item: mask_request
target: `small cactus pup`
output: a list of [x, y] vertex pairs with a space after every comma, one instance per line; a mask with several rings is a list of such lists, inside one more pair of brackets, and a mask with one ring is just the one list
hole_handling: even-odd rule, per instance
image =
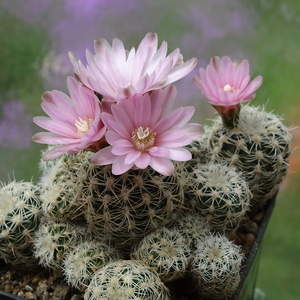
[[[55, 222], [68, 222], [85, 224], [84, 215], [84, 208], [81, 207], [82, 203], [78, 201], [83, 197], [83, 180], [77, 175], [83, 164], [87, 163], [93, 153], [89, 152], [79, 152], [77, 155], [71, 155], [65, 154], [51, 161], [41, 161], [39, 165], [42, 174], [40, 178], [41, 194], [42, 207], [45, 215]], [[50, 151], [53, 147], [49, 146], [46, 151]]]
[[199, 214], [204, 217], [211, 230], [215, 230], [223, 234], [230, 235], [235, 232], [246, 213], [249, 208], [251, 198], [251, 194], [248, 185], [243, 176], [235, 167], [231, 167], [220, 163], [210, 163], [206, 164], [199, 164], [190, 175], [190, 179], [187, 183], [186, 190], [187, 205], [197, 214]]
[[152, 233], [143, 238], [138, 244], [134, 246], [131, 255], [132, 259], [140, 260], [150, 267], [155, 270], [163, 282], [171, 281], [183, 277], [187, 270], [190, 256], [190, 250], [186, 240], [179, 232], [176, 228], [171, 229], [162, 228]]
[[258, 207], [262, 205], [270, 198], [277, 193], [280, 184], [288, 171], [289, 164], [289, 160], [291, 153], [291, 136], [290, 131], [282, 122], [280, 118], [273, 114], [267, 112], [262, 108], [246, 105], [241, 108], [238, 124], [232, 129], [225, 128], [219, 118], [215, 119], [212, 130], [210, 140], [211, 145], [214, 150], [213, 155], [215, 159], [225, 162], [229, 165], [235, 166], [240, 170], [244, 172], [246, 180], [249, 184], [250, 189], [253, 197], [251, 204]]
[[237, 289], [240, 281], [240, 274], [242, 263], [244, 256], [240, 251], [240, 247], [234, 244], [225, 237], [219, 234], [211, 234], [204, 240], [198, 243], [196, 251], [193, 254], [193, 259], [191, 265], [191, 274], [195, 281], [200, 295], [205, 299], [218, 300], [226, 299], [233, 295]]
[[33, 242], [36, 230], [38, 229], [42, 215], [40, 199], [40, 189], [31, 182], [20, 182], [12, 181], [6, 185], [2, 184], [0, 191], [0, 256], [8, 263], [16, 265], [36, 265], [36, 261], [33, 257]]
[[142, 262], [134, 260], [121, 260], [109, 263], [104, 267], [97, 271], [84, 294], [84, 300], [115, 300], [119, 299], [126, 300], [170, 300], [171, 298], [168, 288], [162, 282], [157, 274], [149, 267], [145, 266]]
[[123, 256], [121, 252], [115, 248], [108, 245], [100, 241], [90, 240], [92, 241], [85, 241], [76, 245], [66, 256], [63, 265], [64, 272], [67, 282], [73, 286], [83, 291], [89, 284], [96, 271], [103, 267], [109, 263], [121, 259]]
[[49, 222], [42, 224], [36, 234], [34, 242], [34, 256], [38, 259], [40, 264], [44, 267], [52, 269], [60, 270], [63, 264], [63, 261], [68, 253], [73, 249], [76, 245], [84, 240], [88, 240], [90, 236], [86, 236], [85, 228], [78, 227], [70, 223], [55, 223], [51, 221], [47, 221]]
[[185, 212], [175, 223], [173, 227], [177, 229], [182, 236], [186, 239], [188, 245], [189, 245], [191, 252], [192, 252], [196, 249], [196, 245], [204, 239], [205, 239], [206, 235], [210, 234], [211, 233], [211, 229], [210, 225], [206, 222], [205, 217], [200, 215], [201, 214]]

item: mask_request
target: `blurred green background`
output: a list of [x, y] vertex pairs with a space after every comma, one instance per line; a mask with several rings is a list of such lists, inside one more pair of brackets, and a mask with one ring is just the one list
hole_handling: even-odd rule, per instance
[[[297, 127], [300, 123], [300, 0], [184, 0], [155, 0], [151, 1], [137, 0], [68, 0], [64, 1], [32, 0], [20, 1], [0, 0], [0, 65], [0, 181], [7, 182], [13, 179], [39, 181], [38, 165], [42, 146], [31, 142], [31, 136], [39, 130], [32, 122], [32, 116], [43, 114], [40, 108], [40, 96], [47, 90], [56, 89], [66, 91], [65, 77], [72, 74], [72, 69], [67, 59], [67, 52], [72, 51], [84, 61], [85, 48], [93, 49], [92, 40], [102, 37], [110, 41], [115, 37], [122, 39], [127, 47], [136, 46], [143, 36], [150, 31], [158, 33], [160, 41], [167, 40], [170, 50], [180, 47], [185, 59], [197, 57], [199, 61], [197, 68], [188, 76], [177, 83], [179, 97], [185, 102], [196, 107], [195, 121], [209, 124], [209, 118], [214, 117], [214, 111], [201, 96], [191, 79], [196, 75], [199, 67], [204, 67], [208, 64], [210, 57], [228, 55], [233, 58], [248, 59], [250, 63], [252, 76], [260, 75], [264, 76], [264, 83], [257, 93], [257, 97], [252, 101], [252, 105], [266, 105], [266, 109], [284, 117], [286, 126]], [[267, 300], [300, 300], [300, 207], [299, 194], [300, 142], [300, 130], [296, 127], [293, 131], [293, 150], [290, 171], [279, 193], [276, 206], [265, 236], [257, 285], [267, 294]]]

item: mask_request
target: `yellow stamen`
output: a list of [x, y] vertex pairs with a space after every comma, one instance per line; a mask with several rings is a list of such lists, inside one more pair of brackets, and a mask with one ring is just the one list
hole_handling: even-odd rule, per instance
[[156, 133], [152, 131], [149, 127], [144, 128], [141, 126], [137, 128], [132, 132], [132, 136], [131, 139], [133, 144], [136, 149], [137, 150], [143, 152], [150, 148], [154, 145]]
[[232, 93], [235, 92], [235, 89], [228, 84], [223, 87], [223, 91], [230, 92]]
[[75, 125], [77, 129], [77, 133], [79, 137], [81, 137], [88, 131], [89, 131], [94, 120], [92, 119], [86, 119], [88, 118], [83, 119], [79, 117], [77, 121], [76, 119]]

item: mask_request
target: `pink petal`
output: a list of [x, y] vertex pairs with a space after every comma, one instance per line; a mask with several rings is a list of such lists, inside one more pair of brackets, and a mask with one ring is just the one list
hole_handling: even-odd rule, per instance
[[111, 164], [113, 163], [116, 156], [112, 154], [111, 149], [112, 151], [112, 147], [110, 146], [108, 146], [104, 148], [95, 153], [92, 157], [92, 162], [97, 165], [106, 165]]
[[122, 156], [117, 156], [114, 161], [112, 167], [112, 172], [114, 175], [118, 175], [122, 174], [126, 172], [134, 166], [134, 163], [130, 164], [125, 164], [124, 161], [124, 157]]
[[149, 164], [151, 159], [150, 155], [147, 153], [141, 153], [141, 154], [134, 162], [135, 166], [141, 169], [145, 169]]
[[171, 176], [174, 172], [174, 166], [172, 162], [169, 159], [160, 157], [156, 157], [152, 156], [151, 159], [150, 164], [149, 164], [154, 170], [163, 175], [167, 176]]

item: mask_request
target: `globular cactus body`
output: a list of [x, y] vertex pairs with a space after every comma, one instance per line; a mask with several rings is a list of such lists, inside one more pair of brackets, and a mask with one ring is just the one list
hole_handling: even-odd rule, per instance
[[163, 282], [171, 281], [183, 277], [187, 270], [189, 261], [190, 253], [189, 245], [187, 244], [187, 240], [180, 234], [178, 230], [174, 228], [172, 229], [162, 228], [148, 235], [135, 246], [131, 254], [131, 258], [142, 261], [147, 265], [156, 271]]
[[39, 261], [42, 266], [47, 267], [53, 269], [61, 269], [64, 260], [66, 256], [76, 245], [80, 243], [84, 240], [89, 240], [89, 236], [86, 235], [85, 229], [74, 225], [69, 223], [55, 223], [50, 221], [41, 225], [36, 233], [36, 236], [34, 242], [34, 252], [35, 256]]
[[222, 233], [230, 235], [232, 233], [236, 230], [249, 207], [251, 196], [251, 194], [247, 183], [240, 172], [239, 173], [235, 167], [230, 167], [224, 164], [216, 163], [211, 163], [207, 164], [199, 164], [190, 175], [190, 179], [187, 183], [186, 191], [186, 195], [189, 200], [189, 204], [192, 210], [204, 217], [211, 228], [211, 230], [216, 230]]
[[118, 250], [102, 242], [93, 240], [91, 241], [85, 241], [75, 246], [66, 256], [64, 262], [64, 273], [68, 283], [77, 288], [82, 289], [86, 288], [90, 284], [91, 279], [98, 270], [106, 265], [111, 262], [119, 260], [123, 257], [122, 253]]
[[186, 240], [187, 244], [192, 252], [196, 249], [196, 245], [204, 239], [205, 239], [205, 237], [211, 233], [211, 229], [210, 225], [206, 222], [205, 218], [199, 214], [195, 213], [185, 213], [175, 222], [174, 226], [179, 232]]
[[224, 236], [218, 234], [208, 236], [203, 242], [199, 242], [196, 250], [193, 254], [193, 258], [191, 266], [191, 273], [199, 289], [199, 293], [204, 299], [221, 300], [229, 298], [236, 290], [240, 281], [240, 272], [244, 256], [240, 251], [239, 246], [235, 245]]
[[6, 185], [3, 185], [0, 189], [0, 256], [8, 262], [16, 265], [23, 264], [32, 264], [37, 262], [33, 258], [32, 252], [34, 235], [39, 226], [42, 214], [41, 205], [39, 197], [40, 193], [40, 189], [31, 182], [17, 182], [13, 181]]
[[118, 299], [127, 300], [171, 300], [169, 291], [159, 278], [157, 274], [148, 267], [138, 261], [132, 260], [118, 260], [120, 261], [110, 263], [98, 271], [96, 273], [92, 279], [85, 293], [84, 298], [86, 300], [114, 300]]
[[210, 141], [213, 152], [213, 157], [218, 160], [237, 167], [244, 172], [246, 180], [249, 184], [251, 191], [253, 195], [252, 204], [261, 204], [272, 197], [278, 190], [280, 184], [287, 173], [291, 151], [291, 135], [288, 128], [282, 123], [280, 118], [257, 107], [243, 106], [240, 112], [238, 122], [234, 129], [228, 129], [222, 126], [221, 118], [216, 118], [210, 134]]

